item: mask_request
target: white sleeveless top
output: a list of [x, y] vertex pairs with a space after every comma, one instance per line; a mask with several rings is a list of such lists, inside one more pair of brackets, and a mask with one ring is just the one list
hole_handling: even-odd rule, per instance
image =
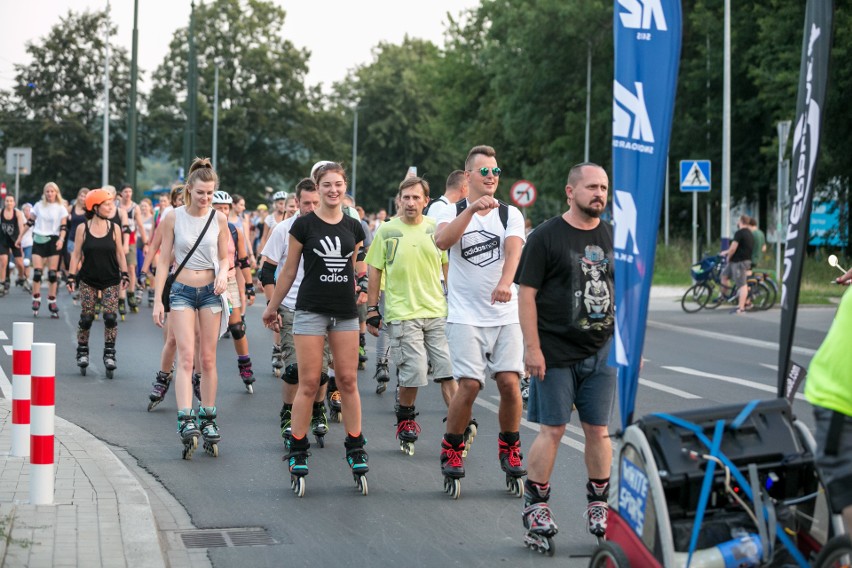
[[[174, 209], [175, 220], [174, 231], [174, 251], [176, 264], [180, 265], [195, 243], [208, 220], [210, 213], [200, 217], [194, 217], [188, 214], [184, 205]], [[192, 270], [206, 270], [213, 269], [217, 275], [219, 270], [218, 259], [218, 247], [219, 225], [215, 218], [211, 222], [201, 242], [186, 263], [184, 268]], [[215, 211], [211, 212], [215, 216]]]

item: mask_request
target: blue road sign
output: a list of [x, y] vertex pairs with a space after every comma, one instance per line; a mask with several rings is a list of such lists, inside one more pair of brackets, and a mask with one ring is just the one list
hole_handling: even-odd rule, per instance
[[711, 189], [711, 164], [710, 160], [682, 160], [680, 163], [680, 180], [681, 192], [709, 192]]

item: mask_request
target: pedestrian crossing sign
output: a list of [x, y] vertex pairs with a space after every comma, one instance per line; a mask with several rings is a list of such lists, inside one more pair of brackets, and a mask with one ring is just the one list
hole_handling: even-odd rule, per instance
[[709, 192], [711, 188], [711, 164], [710, 160], [682, 160], [680, 163], [681, 192]]

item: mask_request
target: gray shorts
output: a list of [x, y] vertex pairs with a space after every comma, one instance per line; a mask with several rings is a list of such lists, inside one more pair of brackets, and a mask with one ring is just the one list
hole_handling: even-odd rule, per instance
[[293, 323], [293, 335], [302, 335], [323, 336], [330, 332], [351, 331], [359, 331], [360, 327], [359, 322], [357, 317], [353, 318], [342, 319], [327, 315], [303, 310], [296, 310]]
[[841, 424], [836, 448], [827, 448], [829, 430], [834, 411], [818, 406], [814, 406], [814, 413], [816, 424], [816, 433], [815, 438], [817, 446], [816, 462], [820, 475], [827, 490], [832, 512], [839, 514], [846, 507], [852, 506], [852, 417], [841, 415]]
[[751, 266], [751, 261], [748, 260], [743, 261], [728, 263], [723, 270], [722, 277], [726, 276], [735, 282], [735, 288], [740, 288], [746, 285], [747, 281], [747, 274]]
[[392, 359], [398, 370], [399, 385], [405, 387], [422, 387], [428, 385], [427, 374], [428, 365], [431, 361], [436, 382], [453, 377], [446, 334], [446, 318], [422, 318], [422, 319], [389, 322], [386, 329], [389, 339]]
[[[289, 310], [282, 305], [279, 310], [279, 313], [282, 323], [280, 330], [280, 335], [284, 367], [297, 363], [296, 353], [293, 338], [294, 311]], [[332, 361], [328, 341], [326, 336], [323, 353], [323, 363], [322, 372], [327, 372], [329, 365]]]
[[568, 423], [571, 417], [572, 405], [576, 406], [580, 421], [587, 424], [598, 426], [606, 426], [609, 422], [613, 412], [616, 389], [616, 370], [607, 364], [611, 340], [595, 354], [569, 367], [559, 368], [547, 368], [544, 379], [531, 378], [528, 403], [528, 421], [551, 426], [560, 426]]
[[519, 323], [492, 327], [480, 327], [455, 323], [446, 323], [453, 375], [457, 379], [465, 378], [476, 379], [484, 386], [486, 378], [494, 379], [496, 374], [502, 372], [512, 372], [522, 376], [524, 372], [523, 351], [523, 339]]

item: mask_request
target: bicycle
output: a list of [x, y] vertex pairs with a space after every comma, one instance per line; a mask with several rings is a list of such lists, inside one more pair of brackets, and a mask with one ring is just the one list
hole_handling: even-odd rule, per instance
[[[721, 273], [724, 259], [720, 255], [704, 257], [700, 262], [691, 267], [691, 273], [695, 284], [687, 290], [681, 300], [682, 309], [688, 313], [694, 313], [704, 308], [713, 310], [724, 303], [738, 304], [738, 294], [736, 290], [721, 283]], [[759, 272], [747, 278], [748, 292], [746, 311], [758, 310], [762, 311], [770, 309], [775, 303], [777, 296], [777, 286], [767, 273]], [[718, 285], [719, 291], [715, 291]]]
[[825, 544], [813, 564], [814, 568], [836, 568], [849, 567], [852, 563], [852, 541], [848, 535], [844, 534], [833, 537]]

